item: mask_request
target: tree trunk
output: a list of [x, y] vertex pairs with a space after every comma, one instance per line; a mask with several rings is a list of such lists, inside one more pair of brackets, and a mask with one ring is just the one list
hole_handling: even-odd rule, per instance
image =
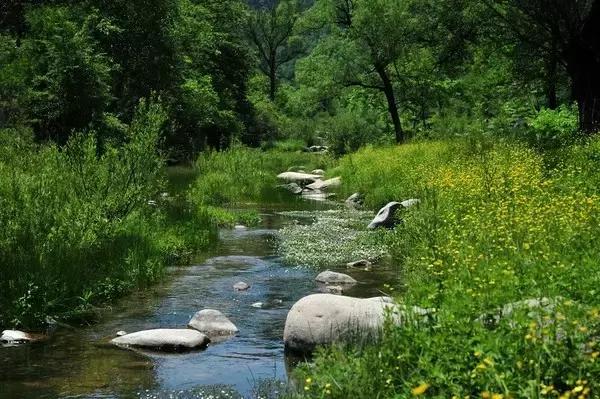
[[571, 79], [572, 98], [578, 102], [580, 128], [583, 132], [589, 134], [598, 132], [600, 128], [600, 8], [600, 2], [596, 1], [593, 5], [586, 22], [578, 35], [572, 39], [564, 52], [567, 70]]
[[276, 54], [272, 54], [271, 59], [269, 63], [269, 81], [270, 85], [269, 90], [269, 96], [271, 100], [271, 101], [275, 101], [277, 88], [277, 73], [276, 58]]
[[383, 84], [383, 91], [386, 97], [388, 105], [388, 110], [392, 120], [394, 127], [396, 143], [401, 143], [405, 140], [404, 133], [402, 127], [394, 92], [392, 83], [384, 66], [380, 65], [375, 65], [376, 71], [380, 77]]
[[558, 48], [558, 39], [553, 33], [552, 43], [549, 55], [546, 64], [546, 88], [547, 104], [549, 108], [555, 110], [558, 106], [557, 91], [558, 69], [558, 55], [559, 57]]

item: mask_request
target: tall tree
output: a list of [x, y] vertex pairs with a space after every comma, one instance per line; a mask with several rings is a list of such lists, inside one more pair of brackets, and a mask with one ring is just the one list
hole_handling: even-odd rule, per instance
[[[571, 96], [578, 103], [580, 123], [580, 128], [585, 132], [591, 133], [600, 130], [600, 47], [600, 0], [485, 0], [487, 5], [494, 11], [499, 20], [523, 42], [529, 44], [537, 50], [537, 55], [547, 55], [547, 68], [549, 77], [554, 76], [558, 61], [564, 66], [571, 80]], [[549, 82], [548, 88], [549, 97], [552, 98], [556, 82]]]
[[276, 0], [272, 5], [263, 7], [252, 11], [248, 23], [248, 36], [258, 52], [260, 70], [269, 78], [269, 97], [275, 101], [280, 68], [285, 64], [291, 61], [298, 55], [300, 47], [298, 41], [293, 40], [294, 31], [300, 14], [300, 7], [297, 0]]

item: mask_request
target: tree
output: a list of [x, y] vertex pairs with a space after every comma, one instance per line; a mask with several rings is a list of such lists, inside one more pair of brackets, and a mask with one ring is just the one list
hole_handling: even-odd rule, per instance
[[[578, 104], [581, 131], [590, 133], [600, 129], [600, 60], [600, 1], [594, 0], [486, 0], [486, 4], [492, 9], [498, 18], [519, 40], [532, 46], [536, 50], [538, 58], [546, 55], [548, 62], [547, 67], [550, 79], [555, 80], [555, 73], [557, 62], [564, 66], [570, 78], [571, 96]], [[555, 81], [548, 84], [548, 90], [551, 99], [555, 86]]]
[[299, 42], [293, 39], [294, 32], [300, 13], [300, 8], [297, 0], [278, 0], [269, 7], [252, 10], [248, 23], [248, 36], [258, 52], [260, 70], [269, 78], [269, 96], [271, 100], [275, 100], [280, 68], [285, 64], [291, 61], [299, 54], [300, 46]]

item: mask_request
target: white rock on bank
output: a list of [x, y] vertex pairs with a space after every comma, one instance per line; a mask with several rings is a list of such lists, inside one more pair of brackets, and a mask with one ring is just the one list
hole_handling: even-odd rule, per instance
[[238, 333], [238, 329], [224, 314], [217, 310], [209, 309], [205, 309], [196, 313], [192, 318], [188, 324], [189, 327], [202, 333], [210, 337], [217, 336], [223, 336], [234, 335]]
[[379, 227], [393, 227], [395, 221], [394, 217], [397, 210], [402, 207], [401, 203], [397, 202], [391, 202], [387, 204], [387, 205], [380, 209], [376, 216], [368, 226], [368, 229], [375, 229]]
[[282, 180], [295, 183], [302, 185], [312, 183], [321, 178], [321, 176], [319, 175], [295, 172], [285, 172], [278, 175], [277, 177]]
[[190, 329], [154, 329], [141, 331], [114, 338], [110, 343], [123, 347], [134, 347], [165, 351], [174, 351], [198, 349], [206, 347], [210, 341], [206, 335], [198, 331]]
[[4, 330], [0, 337], [0, 342], [13, 344], [18, 343], [27, 343], [31, 342], [36, 341], [35, 337], [28, 333], [22, 331], [14, 330]]

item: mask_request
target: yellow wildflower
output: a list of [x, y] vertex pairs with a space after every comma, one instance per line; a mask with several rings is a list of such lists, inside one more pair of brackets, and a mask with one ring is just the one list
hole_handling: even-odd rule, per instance
[[418, 396], [423, 394], [429, 389], [430, 385], [426, 383], [423, 383], [418, 386], [412, 389], [412, 395], [414, 396]]

